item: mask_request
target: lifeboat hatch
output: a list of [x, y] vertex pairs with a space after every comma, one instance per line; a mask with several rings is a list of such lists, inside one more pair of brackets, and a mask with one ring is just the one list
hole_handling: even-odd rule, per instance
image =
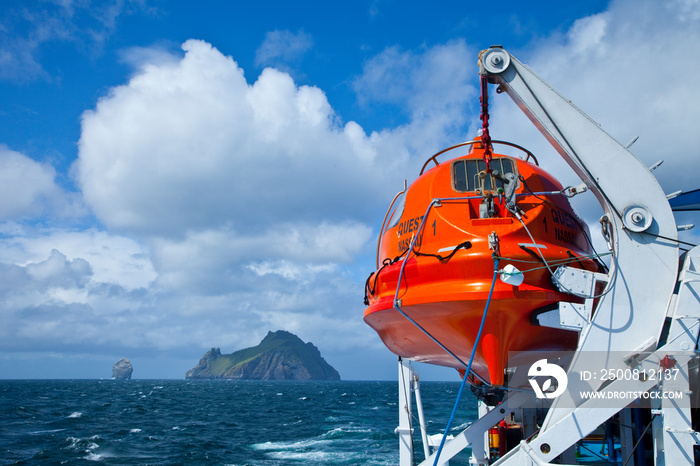
[[452, 179], [453, 188], [456, 192], [461, 193], [471, 192], [478, 194], [495, 191], [505, 192], [505, 186], [504, 175], [509, 174], [513, 174], [517, 180], [517, 164], [512, 160], [508, 158], [498, 158], [491, 161], [492, 173], [487, 173], [487, 168], [485, 162], [481, 159], [466, 159], [458, 160], [452, 163]]

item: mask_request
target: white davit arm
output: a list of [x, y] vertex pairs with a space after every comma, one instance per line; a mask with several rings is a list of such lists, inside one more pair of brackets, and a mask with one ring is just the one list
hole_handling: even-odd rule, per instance
[[[676, 224], [665, 194], [652, 174], [637, 158], [605, 132], [590, 118], [539, 76], [500, 47], [492, 47], [479, 54], [480, 72], [508, 94], [593, 192], [605, 211], [613, 256], [607, 293], [601, 298], [589, 325], [582, 331], [577, 354], [574, 359], [568, 373], [589, 369], [578, 355], [586, 351], [598, 351], [605, 355], [601, 364], [608, 368], [625, 367], [624, 359], [620, 355], [648, 349], [658, 341], [678, 274], [678, 249]], [[551, 410], [545, 425], [555, 423], [567, 410]], [[564, 395], [555, 401], [555, 405], [563, 405]], [[574, 391], [572, 385], [574, 378], [569, 377], [569, 392]], [[569, 400], [568, 406], [578, 404], [577, 400]]]
[[[496, 83], [509, 95], [579, 176], [595, 194], [605, 211], [621, 219], [625, 228], [633, 232], [639, 232], [647, 230], [677, 240], [677, 232], [674, 219], [664, 193], [656, 180], [645, 166], [632, 154], [609, 135], [592, 119], [529, 68], [500, 47], [493, 47], [481, 52], [479, 56], [480, 73], [489, 77], [489, 81]], [[656, 229], [651, 225], [656, 222]]]

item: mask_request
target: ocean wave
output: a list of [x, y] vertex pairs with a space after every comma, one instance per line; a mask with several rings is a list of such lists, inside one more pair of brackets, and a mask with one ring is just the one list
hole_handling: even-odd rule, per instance
[[[235, 383], [137, 380], [127, 385], [93, 381], [0, 382], [0, 390], [11, 390], [7, 405], [0, 407], [0, 417], [16, 448], [3, 452], [0, 463], [65, 464], [161, 464], [165, 465], [202, 463], [258, 466], [307, 465], [311, 466], [360, 464], [370, 466], [396, 464], [398, 460], [395, 383], [340, 382], [322, 386], [324, 394], [305, 383]], [[439, 396], [429, 412], [450, 412], [454, 403]], [[444, 385], [426, 383], [423, 392], [427, 400], [431, 391], [442, 395]], [[471, 409], [455, 425], [475, 418], [476, 409]], [[430, 433], [444, 430], [444, 420], [432, 427]], [[25, 396], [28, 391], [38, 395], [50, 395], [48, 400]], [[463, 465], [469, 462], [457, 460], [451, 464]]]
[[91, 452], [89, 452], [83, 459], [90, 461], [100, 461], [103, 459], [103, 455], [102, 454], [98, 454]]
[[298, 425], [304, 423], [304, 420], [300, 419], [299, 419], [295, 421], [290, 423], [283, 423], [282, 426], [287, 427], [287, 426]]
[[364, 434], [371, 433], [372, 429], [349, 425], [335, 428], [327, 432], [321, 436], [322, 438], [335, 439], [345, 438], [359, 436], [364, 436]]
[[302, 462], [306, 464], [320, 463], [321, 464], [337, 464], [338, 462], [357, 461], [363, 453], [357, 449], [353, 449], [353, 451], [339, 451], [333, 441], [315, 438], [311, 439], [293, 442], [267, 442], [251, 446], [256, 450], [265, 452], [266, 456], [271, 459], [285, 462], [289, 461]]
[[28, 430], [27, 435], [41, 435], [55, 433], [67, 430], [63, 428], [59, 429], [49, 429], [45, 430], [29, 431]]
[[[359, 449], [353, 446], [367, 437], [367, 433], [372, 433], [372, 429], [349, 425], [334, 428], [316, 437], [292, 441], [271, 441], [250, 445], [255, 450], [264, 452], [268, 457], [277, 460], [316, 462], [326, 463], [356, 459]], [[344, 451], [346, 446], [349, 451]]]
[[356, 453], [321, 451], [316, 451], [314, 452], [274, 452], [269, 454], [270, 457], [277, 460], [292, 461], [299, 461], [305, 463], [322, 463], [326, 464], [333, 463], [340, 461], [346, 461], [354, 459], [358, 456]]
[[83, 451], [87, 453], [92, 452], [100, 446], [95, 442], [101, 438], [97, 435], [94, 436], [86, 438], [71, 437], [67, 437], [62, 443], [61, 449], [68, 450]]
[[329, 445], [332, 441], [326, 440], [314, 438], [315, 439], [311, 439], [287, 442], [283, 441], [275, 442], [270, 441], [252, 445], [252, 448], [259, 451], [275, 452], [276, 451], [294, 451], [299, 450], [308, 451], [319, 446]]
[[451, 431], [461, 431], [469, 427], [472, 423], [473, 422], [466, 422], [457, 426], [453, 426], [450, 430]]

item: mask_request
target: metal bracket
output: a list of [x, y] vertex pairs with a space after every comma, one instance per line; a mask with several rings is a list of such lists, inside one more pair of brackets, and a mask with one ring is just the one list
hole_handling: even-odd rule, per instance
[[574, 186], [570, 186], [566, 188], [562, 191], [565, 196], [570, 198], [574, 196], [582, 193], [588, 191], [588, 185], [585, 183], [587, 182], [583, 182], [578, 185]]
[[560, 329], [571, 330], [580, 332], [589, 321], [586, 317], [586, 306], [583, 304], [564, 302], [559, 302], [559, 307], [543, 313], [539, 314], [535, 317], [540, 326]]
[[497, 234], [494, 230], [488, 237], [489, 249], [493, 251], [497, 256], [500, 255], [499, 243], [499, 239]]
[[590, 298], [595, 295], [595, 285], [597, 281], [607, 282], [608, 276], [606, 275], [566, 266], [560, 266], [555, 271], [552, 277], [553, 281], [560, 291], [580, 297]]

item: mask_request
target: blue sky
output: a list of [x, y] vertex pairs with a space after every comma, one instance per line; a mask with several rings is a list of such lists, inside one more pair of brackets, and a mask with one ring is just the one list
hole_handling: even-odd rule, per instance
[[[654, 173], [667, 191], [697, 189], [700, 53], [700, 4], [697, 0], [553, 2], [432, 2], [379, 1], [363, 2], [204, 2], [56, 0], [4, 2], [0, 20], [0, 180], [0, 378], [109, 378], [112, 363], [125, 356], [132, 360], [137, 378], [181, 378], [211, 346], [226, 353], [257, 344], [269, 330], [285, 329], [313, 342], [344, 379], [395, 379], [395, 359], [362, 320], [363, 281], [373, 269], [376, 233], [388, 203], [406, 180], [413, 181], [424, 160], [439, 149], [474, 136], [478, 127], [477, 52], [500, 43], [559, 89], [623, 144], [640, 135], [632, 151], [648, 165], [665, 158], [665, 164]], [[492, 98], [492, 136], [527, 146], [566, 186], [577, 179], [505, 95]], [[592, 195], [575, 205], [594, 230], [600, 212]], [[430, 378], [458, 379], [452, 372], [423, 368]], [[682, 239], [698, 242], [693, 229]], [[693, 223], [687, 215], [678, 223]]]

